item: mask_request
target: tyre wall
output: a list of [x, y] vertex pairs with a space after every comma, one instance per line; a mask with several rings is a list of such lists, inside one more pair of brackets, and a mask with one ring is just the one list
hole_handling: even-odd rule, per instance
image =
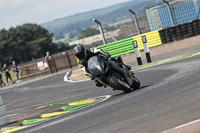
[[162, 44], [169, 43], [171, 42], [180, 40], [191, 37], [198, 35], [200, 35], [200, 20], [195, 20], [190, 22], [189, 22], [182, 24], [181, 24], [171, 27], [165, 29], [159, 30], [160, 37], [162, 42]]

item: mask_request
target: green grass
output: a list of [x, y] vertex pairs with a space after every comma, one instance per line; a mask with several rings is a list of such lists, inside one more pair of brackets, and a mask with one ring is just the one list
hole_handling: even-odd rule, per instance
[[[9, 72], [11, 75], [12, 80], [17, 80], [15, 75], [13, 71], [11, 69]], [[4, 83], [6, 83], [6, 79], [5, 74], [1, 73], [2, 77]], [[20, 77], [20, 73], [21, 71], [19, 69], [19, 79]], [[10, 82], [10, 80], [7, 81]]]

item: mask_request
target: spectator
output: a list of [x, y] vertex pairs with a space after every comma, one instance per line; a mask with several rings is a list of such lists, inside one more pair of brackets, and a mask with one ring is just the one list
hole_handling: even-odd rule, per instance
[[16, 76], [17, 80], [17, 84], [18, 83], [20, 82], [19, 78], [19, 74], [18, 67], [15, 62], [16, 61], [12, 61], [12, 67], [11, 68]]
[[2, 78], [1, 71], [0, 72], [0, 87], [6, 86], [5, 85], [5, 83], [4, 83]]
[[50, 56], [50, 52], [48, 50], [46, 53], [45, 59], [49, 60], [50, 58], [51, 60], [52, 56]]
[[12, 80], [11, 76], [9, 72], [9, 69], [7, 68], [7, 64], [4, 64], [3, 69], [2, 67], [2, 72], [5, 74], [6, 78], [6, 83], [8, 86], [8, 80], [9, 78], [11, 82], [14, 83]]

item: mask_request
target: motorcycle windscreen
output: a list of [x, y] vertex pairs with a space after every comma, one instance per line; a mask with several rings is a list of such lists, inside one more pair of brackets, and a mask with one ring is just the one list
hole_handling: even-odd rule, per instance
[[92, 75], [97, 77], [105, 74], [106, 72], [105, 67], [104, 69], [105, 65], [104, 67], [105, 59], [105, 58], [101, 56], [93, 56], [95, 57], [91, 57], [88, 61], [88, 69]]

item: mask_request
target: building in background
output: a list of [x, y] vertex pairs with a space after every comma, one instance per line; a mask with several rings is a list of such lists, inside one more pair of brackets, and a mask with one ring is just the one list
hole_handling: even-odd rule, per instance
[[[172, 18], [174, 22], [174, 25], [185, 23], [190, 21], [195, 20], [199, 10], [199, 0], [176, 0], [169, 3], [172, 15]], [[173, 27], [172, 26], [172, 21], [170, 17], [169, 9], [167, 8], [167, 4], [163, 4], [163, 5], [158, 6], [147, 9], [146, 10], [147, 16], [151, 31], [157, 30], [161, 28]]]

